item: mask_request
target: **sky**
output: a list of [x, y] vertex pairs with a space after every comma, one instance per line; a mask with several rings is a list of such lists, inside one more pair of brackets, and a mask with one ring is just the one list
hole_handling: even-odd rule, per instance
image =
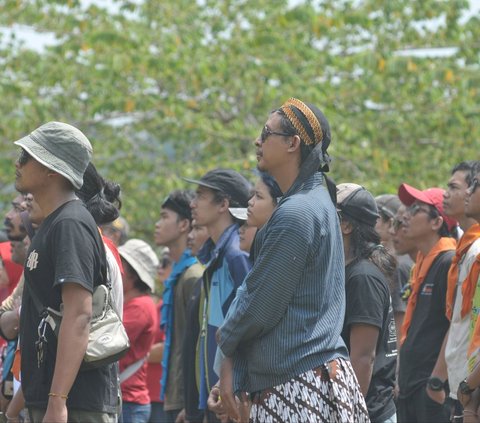
[[[31, 27], [24, 25], [19, 25], [15, 24], [9, 27], [0, 26], [0, 33], [2, 36], [0, 39], [0, 45], [5, 45], [8, 40], [13, 36], [23, 43], [25, 47], [40, 52], [44, 50], [46, 46], [54, 45], [57, 41], [53, 33], [40, 33], [36, 31]], [[444, 57], [454, 55], [457, 49], [453, 46], [448, 48], [430, 49], [420, 49], [396, 52], [398, 55], [422, 57], [430, 56], [431, 57]], [[112, 0], [81, 0], [85, 8], [87, 8], [94, 3], [98, 7], [103, 7], [115, 11], [119, 9]], [[466, 20], [475, 14], [480, 14], [480, 0], [470, 0], [470, 11], [463, 17]], [[291, 3], [294, 4], [302, 0], [290, 0]]]

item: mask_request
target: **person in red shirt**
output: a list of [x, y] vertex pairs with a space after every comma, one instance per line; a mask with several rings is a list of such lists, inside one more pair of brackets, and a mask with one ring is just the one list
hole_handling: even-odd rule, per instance
[[150, 295], [154, 288], [154, 280], [159, 261], [153, 249], [144, 241], [137, 239], [131, 239], [118, 248], [121, 257], [124, 270], [123, 278], [124, 306], [123, 322], [131, 343], [130, 351], [120, 360], [120, 378], [123, 403], [121, 421], [126, 422], [147, 423], [151, 412], [150, 397], [147, 385], [147, 370], [148, 364], [146, 358], [155, 340], [155, 335], [159, 324], [157, 309]]

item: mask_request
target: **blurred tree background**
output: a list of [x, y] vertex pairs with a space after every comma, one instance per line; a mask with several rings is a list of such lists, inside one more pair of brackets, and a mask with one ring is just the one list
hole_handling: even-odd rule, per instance
[[123, 215], [130, 223], [136, 235], [150, 240], [161, 202], [172, 188], [187, 187], [180, 176], [196, 177], [215, 167], [233, 167], [251, 179], [255, 161], [253, 143], [270, 111], [292, 96], [318, 105], [331, 122], [333, 140], [329, 150], [332, 157], [331, 175], [337, 182], [354, 181], [364, 185], [374, 193], [395, 192], [398, 184], [405, 181], [421, 188], [445, 185], [452, 165], [464, 159], [480, 159], [480, 19], [478, 14], [466, 15], [470, 3], [465, 0], [354, 0], [291, 1], [273, 0], [177, 0], [111, 1], [106, 8], [99, 2], [40, 0], [1, 0], [0, 5], [0, 27], [11, 28], [25, 25], [40, 33], [54, 33], [56, 42], [40, 51], [31, 50], [17, 37], [3, 36], [0, 46], [0, 203], [5, 211], [14, 195], [14, 162], [19, 151], [11, 143], [50, 119], [73, 123], [86, 133], [94, 147], [94, 163], [104, 176], [121, 184], [123, 191]]

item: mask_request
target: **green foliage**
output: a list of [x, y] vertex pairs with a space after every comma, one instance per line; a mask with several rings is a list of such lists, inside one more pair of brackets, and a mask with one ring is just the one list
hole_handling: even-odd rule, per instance
[[[0, 5], [0, 25], [28, 24], [40, 32], [54, 32], [58, 43], [40, 52], [28, 50], [15, 39], [2, 41], [0, 55], [3, 70], [0, 80], [0, 200], [7, 205], [13, 195], [14, 160], [17, 153], [11, 142], [49, 120], [64, 120], [80, 127], [92, 141], [95, 151], [94, 162], [105, 177], [119, 182], [123, 190], [123, 214], [138, 235], [150, 239], [161, 201], [171, 189], [187, 186], [181, 176], [197, 177], [215, 166], [232, 167], [250, 177], [256, 161], [252, 144], [269, 112], [292, 96], [317, 104], [330, 120], [333, 137], [330, 153], [334, 159], [331, 173], [335, 180], [362, 183], [374, 193], [393, 192], [403, 180], [419, 187], [444, 186], [451, 167], [462, 160], [479, 158], [480, 17], [463, 18], [468, 1], [365, 0], [361, 1], [333, 0], [296, 2], [261, 0], [208, 0], [116, 1], [108, 11], [99, 2], [85, 9], [81, 1], [11, 0]], [[419, 57], [397, 54], [401, 49], [455, 47], [459, 50], [450, 57]]]

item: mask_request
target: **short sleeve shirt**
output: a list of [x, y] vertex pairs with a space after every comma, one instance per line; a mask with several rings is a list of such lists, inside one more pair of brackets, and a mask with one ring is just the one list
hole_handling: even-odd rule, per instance
[[[25, 265], [25, 287], [22, 302], [20, 330], [22, 361], [22, 385], [27, 407], [46, 408], [56, 360], [57, 340], [48, 325], [45, 331], [47, 342], [44, 349], [45, 358], [39, 368], [37, 364], [37, 354], [34, 343], [38, 340], [37, 331], [41, 318], [31, 296], [33, 290], [42, 305], [59, 310], [62, 302], [61, 287], [63, 283], [75, 283], [92, 292], [94, 287], [103, 282], [102, 274], [106, 273], [106, 261], [102, 239], [93, 218], [80, 201], [70, 201], [61, 206], [48, 216], [40, 226], [29, 248]], [[117, 397], [117, 371], [115, 365], [107, 365], [94, 370], [79, 372], [69, 393], [67, 407], [81, 410], [112, 413], [116, 411]]]
[[366, 397], [367, 408], [372, 421], [384, 421], [395, 413], [395, 407], [393, 394], [395, 381], [395, 372], [397, 352], [395, 324], [388, 283], [385, 277], [374, 264], [366, 260], [362, 260], [351, 264], [346, 267], [346, 310], [344, 326], [342, 332], [342, 336], [350, 352], [350, 329], [353, 324], [367, 324], [377, 327], [379, 331], [372, 377]]

